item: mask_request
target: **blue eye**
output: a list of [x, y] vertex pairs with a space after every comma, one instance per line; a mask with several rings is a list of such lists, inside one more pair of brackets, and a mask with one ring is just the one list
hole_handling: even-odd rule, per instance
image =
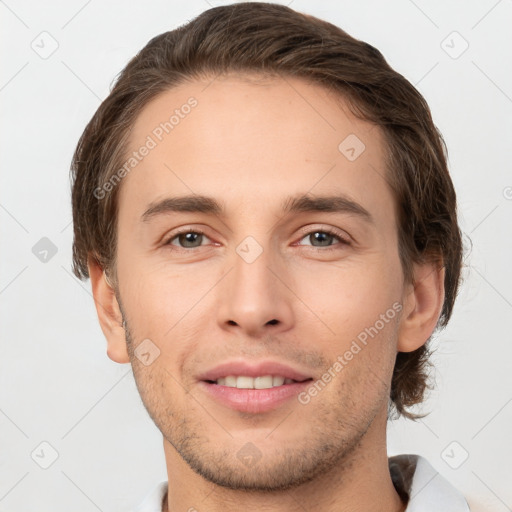
[[[314, 247], [330, 247], [336, 243], [337, 240], [340, 244], [347, 245], [349, 244], [348, 240], [342, 237], [334, 231], [326, 229], [316, 230], [310, 232], [300, 240], [308, 239], [310, 241], [310, 245]], [[318, 242], [318, 246], [314, 244]]]

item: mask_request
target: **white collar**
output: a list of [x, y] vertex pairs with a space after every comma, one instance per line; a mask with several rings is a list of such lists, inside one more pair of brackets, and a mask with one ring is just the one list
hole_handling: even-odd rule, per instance
[[452, 512], [470, 512], [469, 506], [462, 494], [449, 483], [447, 479], [434, 469], [427, 459], [418, 455], [404, 454], [388, 458], [391, 475], [395, 486], [399, 494], [405, 491], [409, 497], [406, 512], [430, 512], [442, 510]]
[[[388, 461], [393, 482], [399, 494], [407, 494], [410, 498], [405, 512], [437, 512], [441, 510], [452, 512], [470, 512], [468, 505], [462, 494], [453, 487], [441, 474], [436, 471], [424, 457], [417, 455], [404, 454], [390, 457]], [[162, 481], [149, 493], [133, 512], [161, 512], [163, 502], [168, 486], [167, 481]]]

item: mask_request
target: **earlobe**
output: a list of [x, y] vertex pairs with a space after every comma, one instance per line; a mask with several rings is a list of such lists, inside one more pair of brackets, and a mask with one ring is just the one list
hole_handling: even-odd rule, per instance
[[397, 348], [398, 352], [411, 352], [422, 346], [432, 334], [439, 319], [444, 301], [444, 288], [445, 268], [435, 263], [414, 265], [414, 282], [410, 284], [403, 302], [404, 304], [403, 313], [400, 325]]
[[89, 258], [88, 265], [89, 273], [96, 310], [101, 328], [107, 340], [107, 354], [109, 358], [118, 363], [129, 363], [130, 359], [127, 351], [125, 331], [122, 324], [123, 320], [121, 312], [114, 289], [106, 276], [104, 270], [94, 258]]

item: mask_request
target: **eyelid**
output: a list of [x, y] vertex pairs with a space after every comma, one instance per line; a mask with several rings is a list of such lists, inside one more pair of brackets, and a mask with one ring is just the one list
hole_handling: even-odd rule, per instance
[[196, 233], [201, 235], [209, 240], [211, 240], [204, 230], [198, 227], [188, 226], [184, 226], [175, 230], [171, 234], [164, 236], [162, 246], [172, 246], [177, 249], [182, 250], [191, 251], [195, 249], [199, 249], [202, 245], [198, 247], [189, 248], [181, 247], [170, 242], [180, 235], [186, 233]]
[[[344, 231], [334, 227], [330, 226], [321, 226], [315, 227], [307, 226], [300, 229], [301, 233], [301, 237], [298, 241], [302, 240], [305, 236], [318, 232], [323, 232], [338, 238], [342, 244], [351, 245], [352, 241], [351, 237]], [[318, 247], [312, 246], [319, 249], [323, 249], [331, 246]]]
[[[339, 243], [345, 245], [351, 245], [351, 237], [345, 232], [337, 228], [330, 226], [318, 226], [316, 227], [306, 226], [300, 229], [300, 238], [293, 244], [295, 245], [308, 235], [318, 232], [326, 233], [339, 239]], [[197, 247], [187, 248], [173, 244], [170, 242], [180, 235], [186, 233], [194, 233], [199, 234], [211, 241], [211, 239], [204, 230], [198, 227], [188, 225], [177, 229], [167, 236], [164, 239], [163, 246], [172, 246], [178, 250], [184, 250], [189, 252], [204, 246], [202, 245]], [[312, 248], [324, 250], [328, 250], [334, 246], [325, 246], [321, 247], [311, 246]]]

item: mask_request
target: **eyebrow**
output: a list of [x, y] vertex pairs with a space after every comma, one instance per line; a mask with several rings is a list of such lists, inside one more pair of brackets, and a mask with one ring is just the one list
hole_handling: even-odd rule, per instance
[[[356, 215], [369, 224], [373, 224], [374, 220], [370, 212], [361, 205], [344, 195], [313, 196], [306, 194], [288, 197], [282, 204], [282, 211], [284, 215], [292, 213], [317, 212], [344, 213]], [[212, 197], [201, 195], [185, 195], [187, 196], [169, 197], [155, 203], [150, 204], [148, 208], [142, 215], [142, 221], [146, 222], [159, 215], [174, 212], [182, 212], [203, 213], [213, 215], [223, 215], [225, 210], [222, 204]]]
[[172, 197], [166, 198], [158, 202], [150, 204], [148, 209], [143, 214], [141, 219], [146, 222], [150, 220], [155, 216], [172, 212], [188, 212], [203, 213], [215, 215], [220, 215], [224, 210], [220, 203], [216, 199], [201, 195], [186, 195], [188, 196]]
[[321, 212], [340, 213], [344, 213], [356, 215], [368, 223], [373, 224], [374, 222], [373, 218], [369, 211], [360, 204], [344, 195], [314, 196], [305, 194], [288, 198], [283, 204], [283, 213]]

